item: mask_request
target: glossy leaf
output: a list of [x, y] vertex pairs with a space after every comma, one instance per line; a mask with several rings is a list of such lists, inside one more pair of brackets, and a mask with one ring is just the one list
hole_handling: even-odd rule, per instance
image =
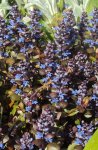
[[69, 145], [67, 150], [75, 150], [75, 148], [76, 144], [74, 143], [70, 145]]
[[95, 131], [95, 132], [86, 145], [84, 149], [85, 150], [97, 150], [98, 148], [98, 130]]
[[7, 58], [6, 61], [7, 64], [11, 65], [16, 61], [12, 58]]
[[18, 107], [19, 106], [15, 104], [13, 107], [13, 108], [10, 114], [15, 115], [16, 111]]
[[45, 150], [60, 150], [60, 146], [56, 143], [49, 143], [46, 148]]
[[[93, 10], [94, 7], [97, 7], [98, 8], [98, 0], [89, 0], [89, 1], [87, 1], [87, 6], [86, 6], [86, 10], [89, 14]], [[84, 0], [85, 1], [85, 0]], [[85, 2], [84, 2], [85, 3]]]
[[57, 5], [61, 12], [63, 11], [64, 7], [64, 0], [59, 0], [57, 4]]
[[17, 4], [19, 9], [21, 9], [23, 4], [24, 4], [23, 1], [19, 0], [15, 0]]
[[31, 6], [37, 6], [41, 11], [45, 17], [47, 22], [50, 23], [51, 23], [52, 20], [54, 15], [59, 12], [58, 11], [56, 0], [32, 0], [34, 1], [30, 0], [29, 1], [30, 5], [28, 4], [25, 5], [25, 8], [29, 8]]
[[2, 0], [1, 5], [0, 3], [0, 7], [1, 15], [5, 16], [6, 15], [6, 11], [12, 8], [10, 6], [8, 3], [8, 0]]
[[65, 0], [66, 4], [69, 4], [67, 5], [73, 9], [73, 11], [74, 15], [77, 21], [78, 17], [80, 17], [81, 16], [83, 8], [82, 4], [79, 5], [77, 1], [73, 0], [75, 1], [69, 0]]

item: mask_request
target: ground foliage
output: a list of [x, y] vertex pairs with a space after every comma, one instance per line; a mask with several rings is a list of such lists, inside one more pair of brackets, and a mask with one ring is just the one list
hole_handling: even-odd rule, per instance
[[42, 14], [37, 8], [30, 12], [28, 25], [23, 22], [23, 17], [16, 6], [14, 5], [10, 11], [7, 19], [0, 17], [0, 97], [1, 95], [0, 104], [0, 149], [29, 149], [34, 150], [41, 149], [52, 150], [53, 148], [57, 150], [62, 149], [67, 149], [70, 144], [75, 143], [71, 146], [78, 150], [82, 150], [85, 145], [96, 129], [98, 125], [98, 49], [98, 10], [96, 7], [92, 12], [90, 20], [86, 12], [83, 12], [80, 21], [76, 23], [72, 10], [65, 8], [59, 21], [59, 23], [52, 27], [52, 38], [48, 38], [47, 33], [44, 29], [41, 19], [43, 18]]

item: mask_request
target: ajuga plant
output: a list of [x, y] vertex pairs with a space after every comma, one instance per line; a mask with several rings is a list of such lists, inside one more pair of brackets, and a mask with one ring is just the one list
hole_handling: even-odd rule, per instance
[[81, 18], [80, 17], [79, 29], [79, 33], [81, 40], [80, 40], [81, 42], [81, 46], [85, 46], [83, 44], [83, 42], [86, 38], [87, 33], [85, 33], [89, 30], [87, 29], [88, 27], [88, 17], [86, 12], [83, 12]]
[[[43, 14], [37, 9], [30, 11], [30, 21], [27, 25], [22, 21], [23, 17], [16, 6], [13, 6], [11, 11], [9, 13], [8, 20], [4, 20], [1, 16], [0, 21], [0, 63], [1, 61], [0, 70], [0, 81], [8, 87], [3, 98], [7, 105], [8, 105], [7, 109], [10, 113], [6, 114], [8, 119], [5, 118], [5, 109], [4, 113], [1, 108], [5, 107], [3, 102], [0, 103], [0, 112], [2, 112], [0, 119], [3, 118], [1, 123], [0, 132], [0, 148], [3, 149], [9, 148], [18, 149], [31, 149], [29, 150], [45, 149], [49, 143], [55, 144], [58, 143], [62, 149], [68, 148], [69, 144], [75, 143], [77, 147], [83, 149], [83, 148], [98, 126], [98, 113], [97, 109], [98, 105], [98, 30], [98, 9], [94, 9], [91, 20], [84, 11], [78, 24], [77, 24], [74, 17], [72, 9], [65, 9], [62, 15], [62, 19], [57, 26], [53, 27], [54, 39], [52, 40], [45, 39], [45, 34], [41, 27], [44, 25], [39, 22]], [[5, 101], [6, 97], [9, 101]], [[4, 86], [1, 85], [2, 90]]]

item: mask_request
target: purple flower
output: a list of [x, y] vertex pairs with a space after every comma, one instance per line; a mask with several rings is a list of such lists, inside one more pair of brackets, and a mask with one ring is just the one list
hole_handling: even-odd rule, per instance
[[93, 41], [89, 39], [85, 39], [87, 40], [84, 40], [84, 42], [89, 44], [90, 43]]
[[20, 89], [16, 89], [15, 93], [17, 94], [21, 94], [22, 91]]
[[23, 81], [23, 86], [25, 86], [25, 87], [29, 85], [29, 81]]
[[4, 54], [4, 57], [10, 56], [9, 55], [6, 51]]
[[20, 80], [20, 78], [24, 75], [20, 74], [16, 74], [15, 76], [15, 80]]
[[14, 20], [10, 20], [9, 22], [11, 26], [15, 26]]
[[78, 138], [76, 138], [75, 143], [75, 144], [80, 145], [82, 144], [82, 141]]
[[16, 81], [13, 79], [11, 79], [10, 82], [13, 83]]
[[58, 98], [53, 98], [51, 101], [51, 103], [57, 103], [59, 101]]
[[33, 25], [29, 25], [29, 28], [32, 29], [33, 27]]
[[26, 50], [23, 46], [20, 50], [20, 52], [21, 52], [25, 53], [26, 51]]
[[35, 136], [37, 140], [38, 139], [42, 139], [43, 137], [43, 133], [41, 132], [37, 132]]
[[65, 23], [69, 20], [67, 18], [64, 18], [64, 23]]
[[22, 37], [19, 38], [19, 43], [23, 43], [24, 42], [24, 38]]
[[16, 18], [17, 22], [20, 22], [21, 18], [19, 17]]
[[31, 106], [28, 106], [25, 108], [27, 112], [31, 111]]
[[53, 74], [49, 72], [48, 74], [47, 72], [47, 77], [51, 77], [52, 75]]
[[9, 35], [4, 35], [4, 38], [7, 39], [9, 38]]
[[48, 78], [48, 77], [44, 78], [43, 77], [42, 82], [47, 82]]
[[40, 67], [41, 69], [45, 69], [46, 65], [45, 67], [45, 64], [41, 64]]
[[21, 28], [17, 28], [19, 33], [23, 33], [24, 32]]
[[59, 95], [60, 99], [64, 99], [65, 94], [60, 92]]
[[95, 19], [96, 23], [98, 23], [98, 19]]
[[2, 46], [2, 44], [4, 43], [0, 42], [0, 46]]
[[78, 90], [72, 90], [72, 94], [76, 96], [78, 94]]
[[92, 96], [92, 100], [95, 100], [93, 101], [98, 100], [98, 96], [94, 95]]
[[50, 63], [49, 65], [51, 68], [54, 64], [55, 63]]
[[0, 142], [0, 148], [3, 149], [4, 149], [4, 146], [2, 142]]
[[70, 55], [72, 53], [68, 52], [70, 53], [66, 52], [63, 52], [62, 55], [66, 57]]
[[81, 125], [77, 125], [78, 130], [81, 130], [82, 126], [81, 128]]
[[45, 140], [50, 143], [54, 142], [53, 141], [53, 138], [46, 138], [45, 136]]
[[51, 80], [54, 82], [57, 82], [59, 79], [59, 77], [55, 77]]
[[36, 100], [32, 100], [32, 104], [38, 104], [38, 101]]
[[55, 88], [57, 88], [57, 85], [54, 83], [52, 83], [52, 87]]

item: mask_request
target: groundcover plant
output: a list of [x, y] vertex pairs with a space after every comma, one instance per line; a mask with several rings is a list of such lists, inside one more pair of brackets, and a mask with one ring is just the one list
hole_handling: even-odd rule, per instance
[[67, 150], [70, 144], [72, 144], [70, 149], [74, 150], [82, 150], [97, 128], [98, 124], [98, 10], [96, 7], [92, 12], [90, 18], [85, 11], [83, 11], [80, 20], [76, 22], [72, 9], [65, 7], [61, 18], [58, 23], [52, 27], [53, 36], [48, 37], [47, 33], [44, 30], [42, 22], [43, 15], [41, 11], [36, 8], [29, 12], [29, 21], [27, 24], [23, 22], [23, 16], [19, 11], [17, 5], [13, 5], [8, 14], [7, 19], [0, 17], [0, 149], [14, 150], [12, 149], [21, 150]]

